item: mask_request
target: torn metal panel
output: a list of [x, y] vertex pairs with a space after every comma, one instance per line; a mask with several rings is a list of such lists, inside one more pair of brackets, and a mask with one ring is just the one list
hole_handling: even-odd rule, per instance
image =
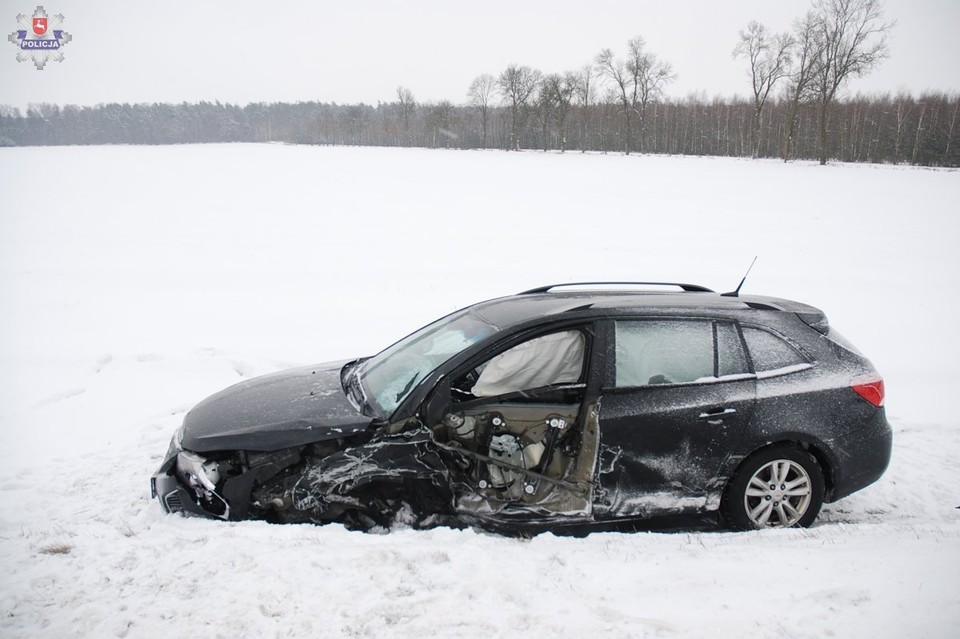
[[[302, 473], [289, 490], [293, 508], [302, 511], [310, 511], [313, 516], [322, 517], [327, 505], [349, 503], [342, 498], [354, 496], [368, 489], [387, 491], [391, 487], [396, 488], [405, 487], [413, 490], [441, 494], [449, 492], [447, 464], [433, 444], [430, 431], [421, 427], [377, 438], [358, 446], [346, 449], [320, 459], [308, 461]], [[410, 499], [416, 502], [417, 496], [412, 495]]]

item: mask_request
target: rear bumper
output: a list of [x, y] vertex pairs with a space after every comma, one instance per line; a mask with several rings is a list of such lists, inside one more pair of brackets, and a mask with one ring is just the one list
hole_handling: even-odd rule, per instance
[[833, 488], [827, 501], [832, 502], [847, 496], [877, 481], [888, 467], [892, 451], [892, 430], [886, 418], [884, 409], [880, 408], [865, 426], [828, 442], [829, 447], [835, 457], [832, 476]]

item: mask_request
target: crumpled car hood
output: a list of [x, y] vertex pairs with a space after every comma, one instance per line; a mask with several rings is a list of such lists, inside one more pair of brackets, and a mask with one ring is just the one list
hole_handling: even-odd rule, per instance
[[272, 451], [350, 435], [365, 430], [374, 419], [357, 412], [344, 393], [340, 381], [340, 371], [345, 361], [288, 370], [255, 378], [239, 383], [209, 397], [195, 406], [185, 417], [181, 444], [184, 449], [200, 452], [226, 450]]

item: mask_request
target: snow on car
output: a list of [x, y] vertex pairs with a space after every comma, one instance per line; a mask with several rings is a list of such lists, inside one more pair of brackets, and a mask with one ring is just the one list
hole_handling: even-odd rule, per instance
[[422, 328], [373, 357], [290, 370], [242, 382], [203, 401], [188, 413], [151, 485], [164, 509], [232, 520], [254, 518], [285, 522], [343, 522], [356, 528], [389, 527], [398, 515], [417, 526], [473, 526], [501, 532], [563, 532], [660, 526], [720, 524], [739, 529], [811, 525], [824, 502], [834, 502], [876, 481], [889, 464], [893, 436], [884, 411], [884, 385], [875, 368], [832, 328], [821, 310], [785, 299], [714, 292], [691, 284], [557, 284], [472, 305]]

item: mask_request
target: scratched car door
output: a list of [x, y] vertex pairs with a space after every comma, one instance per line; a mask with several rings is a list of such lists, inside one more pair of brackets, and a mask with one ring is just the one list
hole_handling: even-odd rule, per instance
[[756, 378], [749, 372], [740, 331], [735, 323], [710, 319], [670, 319], [657, 318], [616, 321], [608, 333], [616, 343], [609, 351], [615, 361], [608, 365], [600, 412], [600, 484], [593, 513], [600, 518], [643, 517], [717, 509], [725, 475], [733, 461], [732, 455], [751, 417], [756, 395]]

